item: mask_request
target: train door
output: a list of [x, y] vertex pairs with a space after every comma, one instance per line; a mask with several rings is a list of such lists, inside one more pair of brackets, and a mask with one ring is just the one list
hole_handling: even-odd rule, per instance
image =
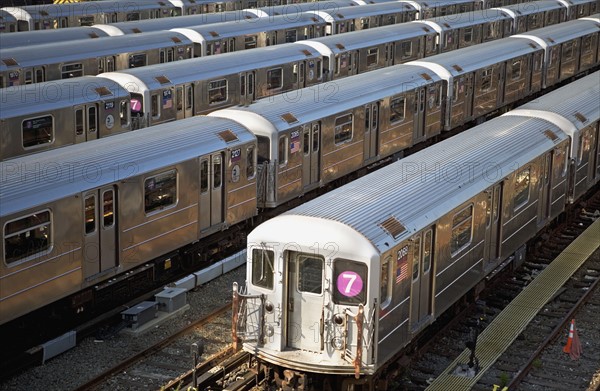
[[541, 172], [539, 176], [538, 210], [537, 226], [543, 226], [548, 221], [551, 211], [551, 186], [550, 182], [552, 165], [552, 153], [547, 153], [545, 156], [540, 168]]
[[287, 310], [286, 347], [320, 352], [322, 341], [320, 334], [319, 320], [320, 308], [323, 308], [323, 287], [324, 259], [319, 255], [287, 250], [285, 257], [287, 261]]
[[501, 224], [502, 188], [504, 183], [500, 182], [492, 187], [488, 192], [487, 210], [486, 217], [486, 236], [485, 240], [487, 244], [484, 249], [485, 253], [483, 258], [490, 261], [486, 266], [490, 265], [495, 266], [495, 261], [500, 257], [501, 251]]
[[414, 122], [413, 143], [421, 142], [425, 137], [425, 111], [426, 91], [426, 87], [421, 87], [415, 91], [414, 108], [414, 119], [413, 117]]
[[304, 187], [310, 186], [319, 182], [320, 178], [320, 146], [321, 122], [315, 122], [303, 128], [303, 179]]
[[[98, 104], [90, 104], [86, 105], [75, 106], [75, 142], [77, 143], [92, 140], [98, 138]], [[109, 121], [107, 116], [107, 123]]]
[[594, 146], [594, 151], [592, 151], [592, 156], [594, 156], [593, 161], [593, 168], [594, 166], [593, 174], [593, 178], [596, 183], [600, 180], [600, 122], [596, 122], [596, 127], [595, 138], [596, 142]]
[[376, 102], [365, 105], [365, 109], [364, 152], [364, 161], [367, 161], [377, 156], [378, 154], [379, 112], [380, 102]]
[[432, 313], [432, 275], [434, 233], [433, 226], [422, 233], [413, 238], [413, 255], [411, 293], [411, 331], [415, 332], [425, 323]]
[[306, 65], [304, 61], [299, 61], [301, 62], [295, 63], [293, 65], [293, 79], [294, 81], [292, 89], [300, 89], [305, 87], [305, 83]]
[[117, 196], [117, 187], [111, 185], [88, 191], [83, 194], [84, 212], [84, 241], [85, 245], [84, 250], [84, 274], [86, 278], [118, 266], [118, 255], [117, 247], [118, 243]]
[[223, 167], [223, 153], [217, 153], [200, 159], [200, 226], [202, 230], [212, 227], [223, 222]]
[[46, 72], [45, 67], [41, 66], [37, 66], [39, 67], [34, 67], [24, 70], [24, 84], [31, 84], [44, 82], [46, 78]]
[[245, 72], [240, 74], [240, 104], [249, 104], [254, 101], [255, 97], [255, 71], [251, 71], [249, 72]]
[[117, 23], [118, 21], [117, 13], [106, 13], [104, 16], [105, 21], [103, 22], [107, 24], [113, 23]]

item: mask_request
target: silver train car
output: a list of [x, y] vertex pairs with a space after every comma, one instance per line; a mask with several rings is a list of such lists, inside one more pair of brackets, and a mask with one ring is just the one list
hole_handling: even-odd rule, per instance
[[[84, 26], [82, 27], [74, 27], [66, 29], [50, 30], [29, 31], [16, 34], [0, 34], [0, 49], [4, 50], [7, 49], [59, 42], [66, 42], [87, 39], [91, 39], [112, 36], [101, 29], [93, 26]], [[121, 35], [121, 33], [115, 32], [114, 36]]]
[[[0, 299], [0, 322], [5, 322], [67, 296], [69, 305], [78, 310], [89, 308], [94, 303], [97, 286], [108, 288], [122, 280], [114, 277], [127, 270], [130, 276], [157, 278], [186, 262], [211, 253], [202, 246], [220, 245], [223, 234], [240, 240], [234, 228], [215, 233], [233, 225], [238, 215], [255, 216], [259, 207], [273, 208], [362, 168], [378, 164], [383, 159], [400, 156], [408, 146], [429, 139], [442, 131], [448, 114], [443, 112], [448, 90], [445, 79], [423, 66], [405, 64], [339, 80], [334, 84], [308, 87], [286, 96], [268, 97], [247, 107], [215, 111], [210, 118], [202, 117], [160, 125], [144, 130], [143, 137], [131, 132], [64, 148], [0, 162], [3, 195], [0, 213], [4, 262], [0, 263], [0, 278], [3, 283]], [[472, 47], [457, 51], [456, 62], [475, 75], [497, 64], [513, 64], [515, 59], [532, 59], [545, 50], [522, 38], [507, 38], [489, 43], [477, 56]], [[213, 154], [201, 167], [194, 132], [207, 144], [211, 144], [201, 136], [205, 120], [212, 130], [222, 119], [223, 123], [212, 135], [220, 145], [235, 146], [242, 131], [252, 135], [252, 146], [235, 148], [228, 154]], [[95, 248], [104, 248], [106, 253], [79, 256], [80, 248], [86, 248], [86, 239]], [[153, 103], [161, 107], [178, 105], [162, 92]], [[497, 110], [517, 99], [511, 85]], [[525, 67], [519, 77], [529, 81], [534, 71]], [[176, 166], [187, 157], [194, 161], [187, 168]], [[204, 178], [199, 182], [179, 182], [179, 178]], [[176, 138], [180, 128], [187, 129], [184, 138]], [[208, 204], [197, 204], [203, 193]], [[538, 82], [529, 93], [534, 93], [542, 87]], [[215, 176], [202, 176], [201, 172], [220, 173]], [[239, 186], [244, 191], [234, 192], [230, 186]], [[76, 243], [74, 247], [64, 248], [63, 243]], [[484, 116], [490, 111], [478, 110]], [[495, 53], [488, 45], [497, 47]]]
[[17, 18], [13, 15], [5, 10], [0, 9], [0, 33], [16, 32], [18, 27]]
[[265, 365], [273, 367], [278, 384], [302, 384], [304, 390], [375, 390], [380, 369], [456, 301], [483, 281], [485, 277], [515, 253], [523, 252], [527, 242], [564, 211], [571, 198], [570, 189], [581, 183], [577, 197], [600, 181], [600, 105], [600, 74], [596, 73], [537, 100], [535, 104], [515, 110], [403, 159], [259, 225], [248, 237], [246, 283], [241, 289], [234, 285], [234, 304], [239, 310], [236, 334], [243, 342], [243, 348]]
[[158, 31], [144, 34], [116, 36], [104, 39], [95, 39], [82, 42], [61, 42], [6, 49], [0, 49], [0, 88], [38, 83], [48, 81], [67, 79], [88, 75], [94, 76], [103, 73], [193, 58], [194, 43], [186, 36], [174, 31]]

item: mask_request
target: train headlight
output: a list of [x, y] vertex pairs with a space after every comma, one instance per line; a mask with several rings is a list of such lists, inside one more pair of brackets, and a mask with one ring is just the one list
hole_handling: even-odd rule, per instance
[[333, 318], [333, 321], [335, 325], [339, 326], [343, 325], [344, 321], [344, 316], [341, 314], [335, 314]]
[[265, 311], [270, 314], [271, 313], [273, 312], [274, 308], [274, 306], [272, 302], [268, 301], [265, 304]]
[[331, 343], [332, 347], [337, 350], [342, 350], [343, 348], [343, 342], [341, 338], [339, 337], [334, 337], [333, 339], [332, 337]]

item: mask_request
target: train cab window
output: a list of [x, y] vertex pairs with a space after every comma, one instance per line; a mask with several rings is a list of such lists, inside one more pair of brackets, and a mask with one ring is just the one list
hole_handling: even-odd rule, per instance
[[257, 46], [257, 37], [254, 35], [250, 35], [252, 36], [246, 36], [244, 39], [244, 47], [245, 49], [249, 49], [256, 48]]
[[401, 43], [401, 59], [405, 59], [409, 58], [413, 56], [413, 42], [411, 41], [406, 41]]
[[289, 29], [285, 31], [285, 42], [288, 43], [296, 42], [297, 40], [297, 31], [294, 29]]
[[84, 203], [85, 223], [85, 234], [87, 235], [96, 232], [96, 199], [95, 195], [90, 195], [85, 197]]
[[393, 124], [398, 123], [404, 121], [405, 117], [406, 101], [404, 97], [399, 97], [395, 98], [392, 98], [390, 104], [390, 123]]
[[421, 259], [421, 237], [419, 233], [419, 236], [415, 237], [413, 245], [413, 255], [412, 280], [415, 281], [419, 278], [420, 265]]
[[206, 160], [202, 160], [200, 164], [200, 192], [205, 194], [208, 190], [208, 161]]
[[22, 142], [23, 148], [31, 148], [46, 145], [52, 143], [54, 140], [54, 118], [50, 115], [40, 117], [32, 118], [23, 121], [21, 126], [22, 128]]
[[389, 282], [392, 281], [392, 264], [391, 256], [387, 256], [382, 262], [381, 266], [381, 270], [380, 279], [381, 280], [380, 287], [380, 308], [385, 308], [391, 303], [392, 291], [392, 284]]
[[511, 76], [512, 80], [518, 80], [521, 76], [521, 67], [522, 61], [520, 60], [516, 60], [512, 62]]
[[114, 190], [107, 190], [102, 193], [103, 211], [103, 217], [102, 222], [103, 228], [109, 228], [113, 226], [114, 222]]
[[281, 68], [275, 68], [267, 71], [267, 89], [269, 90], [278, 89], [282, 88], [283, 84], [283, 69]]
[[253, 248], [252, 253], [252, 284], [255, 286], [266, 289], [272, 289], [274, 280], [274, 252], [270, 250]]
[[471, 242], [472, 238], [473, 205], [469, 205], [454, 215], [452, 221], [452, 228], [450, 248], [451, 256], [455, 256]]
[[83, 76], [83, 64], [79, 63], [75, 64], [71, 64], [63, 65], [61, 68], [61, 77], [62, 79], [66, 79], [75, 77], [79, 77]]
[[257, 154], [257, 163], [259, 164], [268, 163], [270, 160], [270, 139], [266, 137], [262, 136], [257, 136], [258, 149]]
[[147, 58], [146, 54], [142, 53], [138, 53], [140, 54], [133, 54], [129, 56], [128, 67], [131, 68], [135, 68], [142, 67], [147, 65]]
[[378, 48], [368, 48], [367, 51], [366, 63], [368, 67], [372, 66], [376, 66], [378, 62], [378, 56], [379, 52]]
[[216, 104], [227, 101], [227, 80], [225, 79], [218, 80], [212, 81], [208, 83], [208, 90], [209, 104]]
[[177, 172], [173, 169], [145, 179], [144, 184], [144, 210], [146, 214], [148, 214], [159, 211], [174, 205], [177, 200]]
[[353, 114], [346, 114], [335, 119], [334, 134], [334, 140], [336, 145], [352, 140], [353, 128]]
[[9, 265], [16, 262], [26, 260], [35, 256], [36, 258], [48, 252], [52, 245], [52, 229], [51, 213], [48, 209], [14, 220], [8, 222], [4, 227], [4, 261]]
[[488, 68], [484, 70], [483, 70], [481, 74], [481, 78], [480, 91], [483, 92], [490, 90], [492, 84], [493, 74], [493, 68]]
[[323, 290], [323, 281], [324, 259], [310, 255], [302, 254], [296, 254], [298, 259], [298, 275], [297, 288], [299, 292], [318, 294], [322, 294]]
[[278, 147], [278, 157], [279, 165], [284, 167], [287, 163], [288, 159], [288, 140], [287, 136], [282, 136], [279, 138]]
[[366, 264], [354, 261], [342, 259], [335, 259], [333, 266], [333, 282], [335, 286], [333, 290], [333, 300], [335, 304], [346, 305], [366, 304], [367, 292], [368, 273]]
[[530, 187], [530, 168], [526, 168], [517, 173], [515, 178], [514, 197], [514, 209], [516, 210], [526, 204], [529, 199]]
[[246, 155], [246, 175], [247, 179], [253, 179], [256, 174], [256, 167], [255, 163], [256, 159], [255, 152], [255, 148], [250, 146], [247, 150]]
[[129, 125], [130, 119], [130, 102], [127, 100], [121, 100], [119, 106], [119, 113], [120, 123], [121, 127], [126, 127]]
[[217, 156], [216, 156], [214, 157], [213, 158], [213, 189], [216, 189], [221, 187], [222, 179], [222, 165], [221, 158]]

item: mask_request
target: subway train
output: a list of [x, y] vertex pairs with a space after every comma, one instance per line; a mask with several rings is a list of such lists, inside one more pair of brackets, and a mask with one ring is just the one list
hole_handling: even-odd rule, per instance
[[265, 373], [283, 389], [342, 391], [376, 390], [376, 384], [388, 384], [382, 369], [440, 315], [497, 269], [522, 262], [528, 241], [545, 228], [575, 201], [600, 182], [600, 74], [597, 72], [505, 114], [389, 165], [269, 220], [256, 227], [248, 236], [245, 286], [234, 285], [235, 341], [260, 362]]
[[[549, 49], [581, 42], [581, 38], [551, 38], [551, 42], [528, 36], [507, 38], [439, 55], [269, 97], [248, 105], [215, 110], [207, 117], [199, 116], [149, 127], [142, 135], [131, 132], [0, 162], [1, 203], [0, 224], [3, 228], [0, 244], [0, 325], [59, 299], [78, 311], [89, 309], [123, 285], [135, 281], [157, 280], [190, 262], [200, 262], [231, 240], [243, 240], [239, 227], [261, 218], [257, 209], [268, 211], [286, 206], [314, 189], [325, 188], [347, 176], [401, 156], [406, 149], [418, 143], [433, 141], [445, 129], [459, 129], [466, 123], [482, 120], [575, 75], [589, 72], [598, 67], [597, 39], [598, 25], [589, 35], [595, 43], [574, 61], [542, 62]], [[30, 147], [47, 144], [53, 137], [52, 117], [21, 126]], [[117, 103], [99, 106], [112, 113], [111, 125], [119, 124]], [[90, 114], [84, 110], [78, 118], [89, 124]], [[161, 94], [157, 105], [165, 109], [165, 95]], [[99, 112], [91, 110], [94, 120]]]
[[[452, 67], [455, 63], [453, 55], [447, 51], [453, 48], [467, 48], [474, 43], [488, 42], [504, 29], [501, 18], [477, 21], [470, 25], [459, 23], [455, 28], [449, 23], [440, 41], [430, 21], [390, 26], [270, 47], [206, 57], [105, 74], [95, 78], [79, 78], [0, 89], [0, 100], [3, 105], [0, 120], [1, 127], [0, 156], [3, 160], [131, 130], [201, 114], [233, 105], [246, 105], [259, 98], [310, 86], [394, 65], [427, 58], [442, 51], [449, 72], [459, 75], [461, 71]], [[595, 16], [544, 28], [522, 36], [544, 47], [544, 67], [552, 70], [551, 79], [557, 78], [556, 70], [562, 67], [562, 79], [587, 68], [597, 62], [600, 19]], [[106, 106], [104, 101], [114, 100], [110, 93], [115, 87], [115, 82], [130, 93], [129, 102]], [[70, 94], [56, 93], [69, 88], [89, 91], [86, 107], [81, 106], [81, 101], [72, 101]], [[28, 137], [17, 134], [32, 131], [41, 134], [37, 143], [26, 146], [20, 141]], [[29, 129], [26, 125], [35, 122], [39, 118], [51, 118], [37, 129]], [[60, 119], [80, 115], [78, 122]], [[461, 88], [468, 80], [460, 77], [457, 88]], [[458, 56], [468, 56], [476, 52], [459, 52]], [[458, 39], [450, 44], [448, 36], [454, 36]], [[81, 113], [82, 109], [91, 110], [91, 115]], [[492, 35], [479, 33], [483, 31], [494, 31]], [[565, 54], [563, 61], [558, 58], [563, 50]], [[566, 62], [570, 63], [571, 70], [567, 71]], [[482, 28], [492, 23], [492, 29]], [[120, 90], [113, 95], [122, 97]], [[47, 100], [48, 105], [39, 105]]]

